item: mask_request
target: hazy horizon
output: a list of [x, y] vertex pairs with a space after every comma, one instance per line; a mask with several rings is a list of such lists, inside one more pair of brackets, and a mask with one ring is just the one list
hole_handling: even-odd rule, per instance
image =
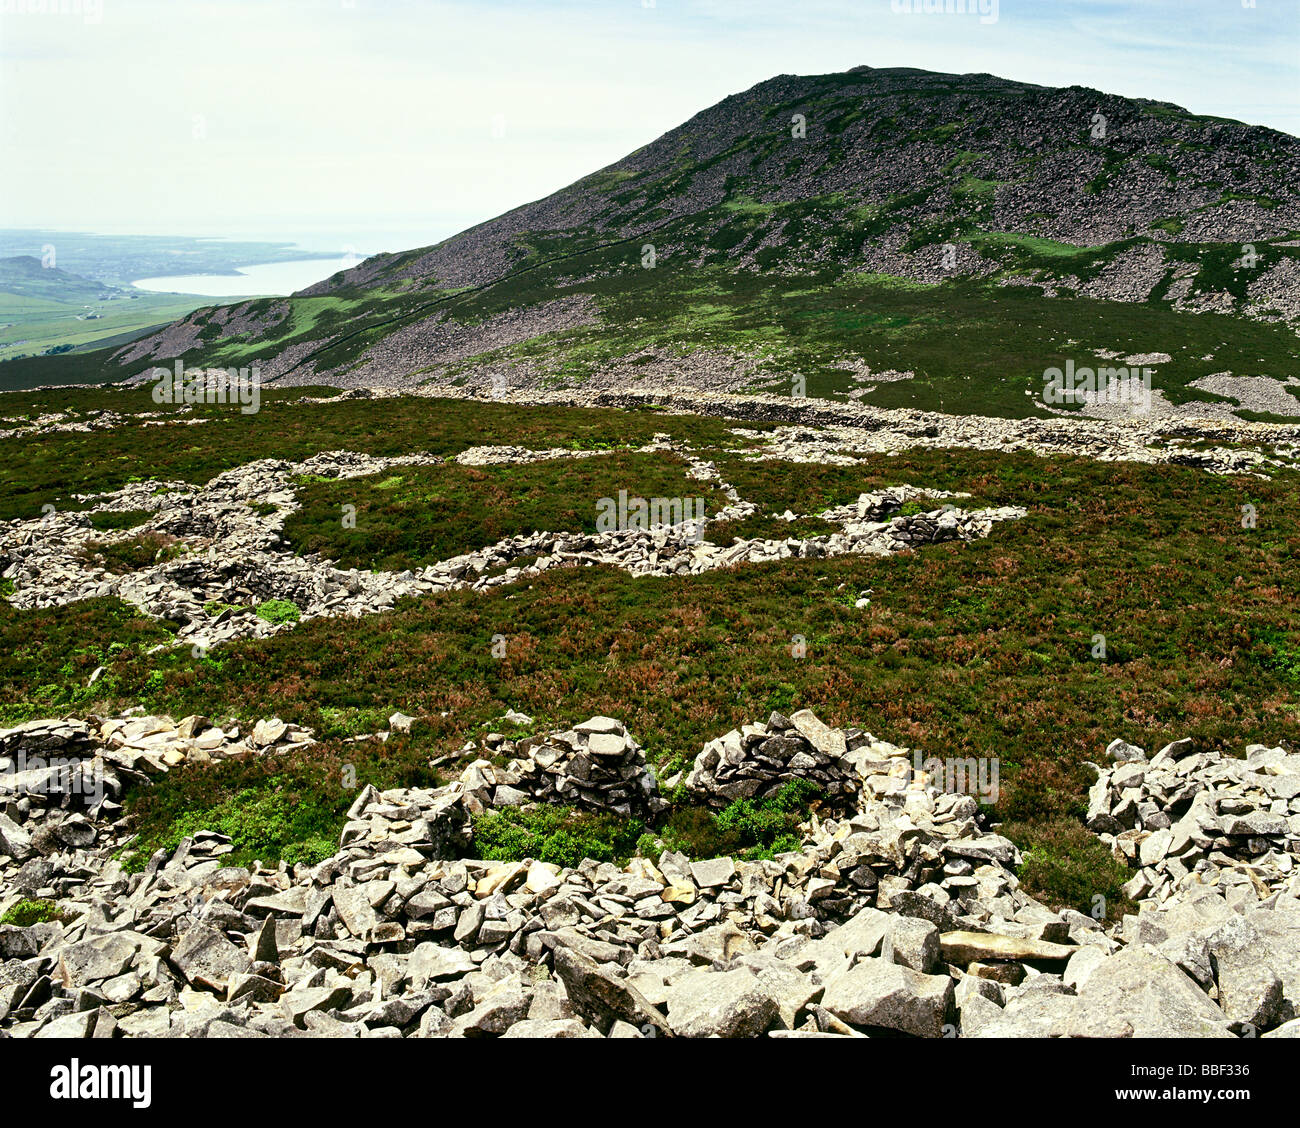
[[169, 4], [156, 0], [84, 0], [79, 14], [0, 13], [0, 102], [23, 110], [2, 116], [0, 138], [10, 166], [24, 172], [4, 185], [0, 225], [10, 228], [290, 241], [309, 251], [370, 252], [426, 245], [554, 191], [633, 152], [717, 101], [780, 73], [828, 73], [861, 64], [993, 75], [1042, 85], [1088, 85], [1110, 93], [1174, 102], [1190, 110], [1300, 133], [1296, 87], [1300, 21], [1276, 8], [1165, 0], [1066, 0], [1049, 8], [1004, 0], [968, 14], [900, 12], [899, 0], [811, 0], [797, 8], [748, 0], [505, 3], [307, 2], [255, 7], [248, 2]]

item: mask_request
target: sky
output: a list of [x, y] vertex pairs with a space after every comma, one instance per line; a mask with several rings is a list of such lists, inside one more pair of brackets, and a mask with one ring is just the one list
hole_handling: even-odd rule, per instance
[[296, 240], [310, 250], [369, 253], [430, 243], [564, 186], [626, 155], [722, 98], [778, 74], [828, 73], [863, 64], [994, 74], [1043, 85], [1085, 85], [1118, 94], [1151, 98], [1300, 135], [1300, 0], [970, 0], [971, 13], [907, 11], [907, 0], [269, 0], [0, 0], [0, 227]]

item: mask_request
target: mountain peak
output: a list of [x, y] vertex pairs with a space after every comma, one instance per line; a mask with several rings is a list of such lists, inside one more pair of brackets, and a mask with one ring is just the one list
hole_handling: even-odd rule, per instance
[[[268, 377], [374, 383], [443, 380], [479, 383], [495, 365], [527, 383], [643, 379], [676, 355], [674, 378], [707, 386], [762, 386], [764, 376], [806, 363], [817, 387], [887, 399], [901, 394], [861, 374], [952, 364], [919, 343], [956, 313], [931, 318], [899, 296], [907, 285], [937, 286], [940, 305], [979, 286], [984, 300], [962, 315], [1000, 324], [1026, 368], [982, 407], [1021, 415], [1028, 376], [1079, 329], [1029, 344], [1009, 319], [1038, 317], [1039, 305], [1012, 312], [1006, 302], [1028, 286], [1039, 302], [1077, 298], [1153, 308], [1150, 319], [1212, 310], [1299, 324], [1300, 141], [1288, 135], [1080, 87], [1048, 88], [984, 74], [953, 75], [908, 68], [857, 68], [832, 74], [774, 77], [720, 101], [602, 170], [434, 246], [375, 256], [284, 302], [245, 303], [232, 315], [199, 311], [186, 326], [131, 345], [117, 359], [132, 370], [174, 354], [177, 340], [229, 362], [261, 351]], [[856, 310], [848, 294], [872, 278], [891, 280], [876, 323]], [[1178, 383], [1222, 373], [1212, 349], [1201, 350]], [[1150, 326], [1131, 347], [1111, 336], [1097, 347], [1135, 356], [1152, 351]], [[833, 309], [843, 313], [811, 349], [807, 325]], [[793, 295], [817, 294], [816, 308], [788, 325]], [[1174, 316], [1158, 330], [1186, 343], [1199, 335]], [[721, 294], [729, 294], [752, 314], [742, 328]], [[1115, 313], [1115, 334], [1132, 332]]]

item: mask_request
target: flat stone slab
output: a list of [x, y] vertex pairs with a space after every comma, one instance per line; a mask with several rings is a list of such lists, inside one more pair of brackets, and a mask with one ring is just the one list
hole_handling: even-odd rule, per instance
[[940, 935], [940, 953], [943, 960], [951, 964], [964, 965], [977, 961], [998, 960], [1065, 962], [1078, 950], [1076, 946], [1058, 944], [1040, 940], [1022, 939], [998, 934], [963, 931], [954, 931]]

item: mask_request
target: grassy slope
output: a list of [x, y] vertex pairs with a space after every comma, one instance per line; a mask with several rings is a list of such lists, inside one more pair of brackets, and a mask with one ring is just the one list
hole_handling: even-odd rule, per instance
[[[859, 262], [862, 246], [907, 215], [907, 198], [882, 209], [852, 209], [837, 195], [757, 208], [729, 203], [670, 223], [659, 233], [580, 251], [595, 240], [587, 234], [520, 239], [523, 256], [509, 278], [472, 291], [414, 293], [392, 289], [342, 291], [337, 295], [290, 300], [291, 314], [265, 339], [241, 343], [204, 330], [203, 363], [236, 364], [309, 341], [318, 343], [311, 362], [320, 370], [349, 370], [385, 335], [436, 314], [473, 326], [506, 311], [576, 294], [594, 296], [601, 312], [598, 325], [543, 336], [430, 371], [446, 375], [516, 360], [532, 362], [555, 381], [581, 382], [595, 371], [646, 349], [668, 355], [723, 348], [761, 360], [767, 377], [754, 386], [788, 390], [790, 375], [804, 374], [809, 395], [837, 397], [855, 387], [845, 363], [864, 360], [873, 370], [913, 370], [917, 380], [880, 385], [864, 399], [869, 403], [1017, 417], [1045, 413], [1039, 400], [1045, 369], [1072, 359], [1085, 366], [1096, 350], [1168, 353], [1174, 359], [1156, 370], [1153, 384], [1176, 403], [1217, 398], [1188, 387], [1198, 377], [1220, 372], [1285, 378], [1300, 364], [1300, 341], [1290, 328], [1221, 314], [1178, 312], [1162, 299], [1174, 267], [1145, 304], [1071, 297], [1045, 298], [1034, 288], [998, 285], [999, 279], [1030, 276], [1045, 281], [1094, 277], [1139, 240], [1081, 249], [1026, 235], [987, 233], [973, 219], [941, 237], [968, 241], [1002, 267], [986, 280], [958, 279], [933, 285], [821, 266], [809, 273], [795, 252], [808, 232], [826, 240], [834, 262]], [[1231, 268], [1240, 246], [1172, 246], [1170, 253], [1199, 265], [1193, 289], [1243, 291], [1252, 273]], [[1260, 243], [1258, 272], [1300, 249]], [[776, 213], [791, 246], [759, 250]], [[648, 240], [662, 247], [655, 269], [641, 268], [641, 245]], [[737, 269], [733, 255], [754, 248], [756, 269]]]
[[[1035, 290], [973, 281], [923, 285], [874, 275], [794, 277], [664, 265], [653, 270], [630, 269], [614, 277], [557, 288], [557, 293], [591, 293], [601, 302], [601, 324], [551, 335], [474, 358], [486, 366], [505, 360], [530, 360], [558, 376], [580, 380], [620, 358], [649, 348], [663, 357], [703, 348], [727, 348], [762, 361], [754, 388], [789, 392], [791, 375], [804, 374], [808, 395], [838, 397], [857, 386], [845, 364], [860, 358], [874, 370], [911, 370], [917, 379], [879, 384], [862, 402], [879, 405], [1016, 417], [1046, 414], [1040, 398], [1044, 370], [1073, 358], [1079, 367], [1094, 363], [1094, 351], [1169, 353], [1172, 362], [1156, 366], [1152, 384], [1176, 403], [1215, 398], [1188, 386], [1199, 377], [1228, 370], [1237, 375], [1286, 375], [1300, 366], [1300, 340], [1285, 326], [1247, 321], [1218, 314], [1180, 313], [1157, 303], [1128, 304], [1069, 297], [1045, 299]], [[472, 322], [472, 307], [457, 306], [458, 313]]]
[[[724, 507], [728, 500], [715, 486], [686, 477], [686, 462], [671, 456], [618, 451], [590, 458], [483, 467], [444, 466], [397, 468], [391, 473], [346, 480], [304, 482], [298, 496], [304, 507], [290, 516], [285, 525], [286, 538], [300, 552], [318, 552], [346, 567], [398, 570], [425, 566], [509, 537], [539, 531], [596, 533], [597, 498], [618, 499], [621, 489], [633, 498], [703, 498], [705, 515]], [[355, 505], [355, 528], [344, 528], [340, 520], [341, 505]]]
[[[1072, 358], [1079, 367], [1094, 362], [1095, 351], [1168, 353], [1172, 362], [1155, 366], [1153, 384], [1174, 403], [1218, 398], [1189, 387], [1197, 378], [1219, 372], [1284, 378], [1300, 365], [1300, 340], [1288, 327], [1213, 313], [1182, 313], [1159, 301], [1129, 304], [1072, 297], [1043, 298], [1036, 289], [970, 280], [925, 285], [879, 275], [830, 272], [806, 275], [730, 270], [722, 260], [700, 268], [667, 257], [653, 270], [642, 269], [627, 246], [544, 267], [475, 293], [441, 298], [414, 307], [411, 299], [354, 299], [364, 315], [352, 321], [340, 305], [328, 313], [297, 310], [271, 348], [280, 349], [346, 326], [346, 335], [320, 347], [314, 362], [324, 369], [348, 370], [381, 336], [436, 312], [471, 326], [508, 309], [572, 295], [592, 295], [600, 308], [597, 325], [549, 334], [429, 371], [446, 377], [517, 361], [532, 364], [556, 382], [582, 383], [589, 375], [646, 349], [665, 359], [702, 349], [726, 349], [761, 362], [753, 389], [788, 391], [792, 374], [803, 374], [808, 395], [838, 398], [857, 387], [847, 365], [862, 360], [873, 370], [911, 370], [917, 379], [881, 384], [863, 398], [866, 403], [1017, 417], [1046, 414], [1040, 400], [1044, 370]], [[215, 342], [203, 351], [204, 364], [243, 364], [269, 346]], [[587, 281], [573, 282], [591, 271], [608, 272]]]
[[[659, 431], [694, 442], [730, 442], [725, 421], [598, 409], [560, 409], [544, 414], [509, 405], [422, 399], [379, 401], [355, 400], [306, 406], [293, 403], [311, 388], [265, 389], [258, 413], [243, 416], [236, 407], [213, 406], [197, 409], [208, 421], [193, 426], [129, 427], [86, 433], [62, 433], [31, 440], [20, 437], [0, 442], [0, 519], [39, 516], [45, 503], [60, 509], [81, 507], [73, 495], [119, 488], [128, 482], [155, 479], [201, 483], [223, 471], [259, 458], [301, 460], [326, 450], [346, 449], [384, 456], [420, 451], [450, 457], [471, 446], [509, 444], [599, 449], [621, 444], [644, 445]], [[57, 403], [60, 393], [21, 393], [0, 398], [0, 414], [12, 417]], [[132, 392], [109, 392], [104, 402], [115, 410], [159, 411], [146, 387]], [[78, 391], [78, 402], [89, 403], [100, 392]]]

